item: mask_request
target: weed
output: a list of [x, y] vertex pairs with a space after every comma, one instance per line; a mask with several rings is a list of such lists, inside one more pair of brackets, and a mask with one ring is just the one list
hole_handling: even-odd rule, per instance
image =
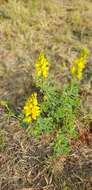
[[[36, 87], [39, 88], [39, 93], [41, 93], [42, 94], [40, 102], [40, 108], [39, 110], [37, 99], [34, 102], [37, 109], [32, 105], [33, 101], [29, 101], [30, 98], [28, 99], [26, 104], [24, 107], [24, 111], [26, 114], [24, 117], [23, 121], [26, 121], [28, 124], [28, 132], [39, 139], [43, 134], [50, 136], [53, 134], [53, 142], [51, 142], [51, 145], [55, 154], [59, 155], [60, 154], [69, 154], [70, 150], [71, 150], [70, 143], [69, 143], [71, 139], [76, 139], [78, 135], [78, 133], [76, 127], [76, 118], [78, 115], [78, 113], [81, 103], [80, 97], [78, 93], [79, 91], [79, 83], [78, 79], [80, 80], [82, 76], [83, 70], [85, 68], [87, 53], [88, 51], [84, 49], [81, 53], [79, 58], [75, 60], [71, 69], [72, 78], [69, 84], [64, 85], [63, 90], [58, 89], [56, 85], [54, 80], [48, 75], [48, 72], [49, 64], [44, 54], [42, 52], [36, 61], [36, 65], [35, 74], [36, 75], [35, 80]], [[36, 116], [33, 118], [32, 114]], [[31, 104], [28, 103], [31, 102]], [[55, 133], [52, 132], [55, 131]]]

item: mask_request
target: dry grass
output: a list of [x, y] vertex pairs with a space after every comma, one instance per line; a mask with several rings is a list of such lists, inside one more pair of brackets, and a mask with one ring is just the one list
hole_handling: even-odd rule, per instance
[[[9, 0], [5, 1], [0, 0], [0, 99], [6, 99], [16, 108], [20, 110], [23, 104], [24, 98], [31, 93], [33, 87], [32, 72], [34, 68], [34, 62], [40, 52], [44, 51], [51, 65], [51, 73], [57, 81], [60, 86], [60, 88], [69, 76], [69, 70], [72, 60], [83, 47], [87, 47], [92, 51], [92, 4], [91, 0], [67, 0], [63, 1], [57, 0], [41, 0], [37, 1], [29, 0]], [[81, 190], [92, 190], [92, 144], [88, 145], [84, 143], [84, 145], [77, 146], [70, 157], [64, 160], [60, 158], [59, 160], [52, 161], [49, 159], [52, 153], [49, 146], [44, 147], [44, 145], [37, 143], [26, 135], [23, 129], [19, 129], [18, 123], [15, 118], [9, 118], [4, 110], [0, 107], [0, 135], [0, 148], [0, 190], [13, 190], [31, 188], [38, 190]], [[89, 101], [89, 100], [92, 95], [92, 90], [90, 81], [92, 80], [92, 56], [91, 53], [88, 61], [88, 65], [85, 71], [84, 82], [82, 85], [82, 96], [86, 99], [85, 110]], [[87, 120], [85, 125], [89, 125], [88, 120]]]
[[[41, 143], [37, 143], [32, 137], [28, 137], [23, 129], [19, 129], [18, 123], [16, 119], [14, 118], [8, 118], [4, 111], [3, 108], [0, 114], [0, 127], [1, 131], [4, 127], [6, 142], [7, 142], [4, 148], [0, 153], [0, 190], [15, 190], [19, 189], [23, 190], [24, 187], [29, 190], [29, 188], [33, 188], [33, 190], [67, 190], [65, 189], [71, 190], [75, 189], [76, 190], [88, 189], [91, 190], [92, 184], [92, 140], [91, 141], [89, 147], [85, 142], [84, 144], [79, 142], [73, 146], [73, 150], [71, 154], [71, 155], [66, 158], [62, 156], [56, 159], [51, 159], [52, 152], [48, 144], [46, 145]], [[91, 134], [91, 140], [92, 136]]]
[[[34, 62], [40, 51], [44, 51], [46, 54], [51, 64], [51, 68], [54, 75], [57, 80], [61, 81], [65, 81], [66, 76], [69, 75], [68, 69], [72, 60], [80, 50], [82, 47], [86, 46], [91, 49], [92, 41], [91, 37], [92, 35], [92, 29], [91, 31], [92, 25], [92, 15], [91, 11], [92, 7], [92, 3], [90, 1], [86, 1], [82, 2], [78, 0], [79, 1], [71, 1], [71, 4], [69, 1], [61, 2], [53, 0], [49, 1], [44, 1], [42, 0], [38, 2], [37, 0], [33, 1], [15, 1], [9, 0], [8, 3], [1, 4], [0, 9], [0, 78], [4, 80], [4, 84], [0, 83], [1, 89], [3, 85], [3, 88], [1, 92], [1, 97], [9, 98], [8, 97], [11, 93], [16, 94], [15, 89], [20, 96], [23, 94], [24, 96], [23, 90], [25, 87], [29, 89], [30, 84], [32, 83], [31, 79], [31, 75], [33, 68]], [[3, 90], [5, 86], [8, 86], [8, 82], [11, 89]], [[11, 84], [13, 79], [15, 79], [15, 84]], [[27, 74], [30, 75], [30, 80], [27, 76]], [[15, 85], [14, 89], [11, 88]]]

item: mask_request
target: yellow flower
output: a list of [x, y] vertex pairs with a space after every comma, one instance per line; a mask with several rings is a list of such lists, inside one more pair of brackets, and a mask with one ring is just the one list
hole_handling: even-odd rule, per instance
[[35, 74], [37, 79], [41, 77], [42, 78], [46, 78], [48, 75], [49, 65], [48, 61], [43, 53], [40, 53], [40, 54], [36, 62]]
[[79, 72], [78, 72], [77, 76], [80, 81], [82, 78], [82, 71], [81, 71]]
[[71, 69], [71, 73], [74, 74], [75, 74], [76, 70], [75, 66], [72, 66]]
[[37, 97], [37, 93], [33, 93], [31, 96], [31, 97], [28, 98], [23, 109], [24, 116], [24, 120], [22, 121], [29, 123], [33, 121], [31, 120], [36, 120], [37, 116], [39, 116], [40, 112], [40, 108], [38, 104]]
[[29, 117], [25, 117], [23, 120], [23, 122], [30, 123], [31, 123], [32, 120], [30, 116]]
[[89, 53], [89, 50], [86, 48], [84, 48], [80, 54], [78, 58], [76, 58], [72, 64], [71, 71], [72, 75], [76, 77], [80, 80], [82, 79], [83, 71], [86, 65], [86, 59]]

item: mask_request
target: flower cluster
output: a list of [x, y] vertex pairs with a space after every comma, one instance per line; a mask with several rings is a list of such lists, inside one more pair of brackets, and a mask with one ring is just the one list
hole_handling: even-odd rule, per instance
[[73, 76], [77, 76], [77, 77], [80, 81], [82, 79], [83, 71], [86, 65], [86, 59], [89, 53], [88, 49], [86, 48], [84, 49], [83, 49], [78, 58], [75, 59], [73, 63], [71, 68], [71, 72]]
[[35, 74], [37, 79], [39, 79], [41, 77], [42, 78], [46, 78], [48, 75], [49, 64], [48, 61], [43, 53], [40, 53], [40, 54], [36, 62]]
[[39, 117], [40, 112], [40, 108], [38, 104], [37, 97], [37, 93], [33, 93], [27, 100], [23, 109], [24, 116], [24, 120], [22, 121], [29, 123], [33, 121], [34, 119], [35, 121], [38, 115]]

